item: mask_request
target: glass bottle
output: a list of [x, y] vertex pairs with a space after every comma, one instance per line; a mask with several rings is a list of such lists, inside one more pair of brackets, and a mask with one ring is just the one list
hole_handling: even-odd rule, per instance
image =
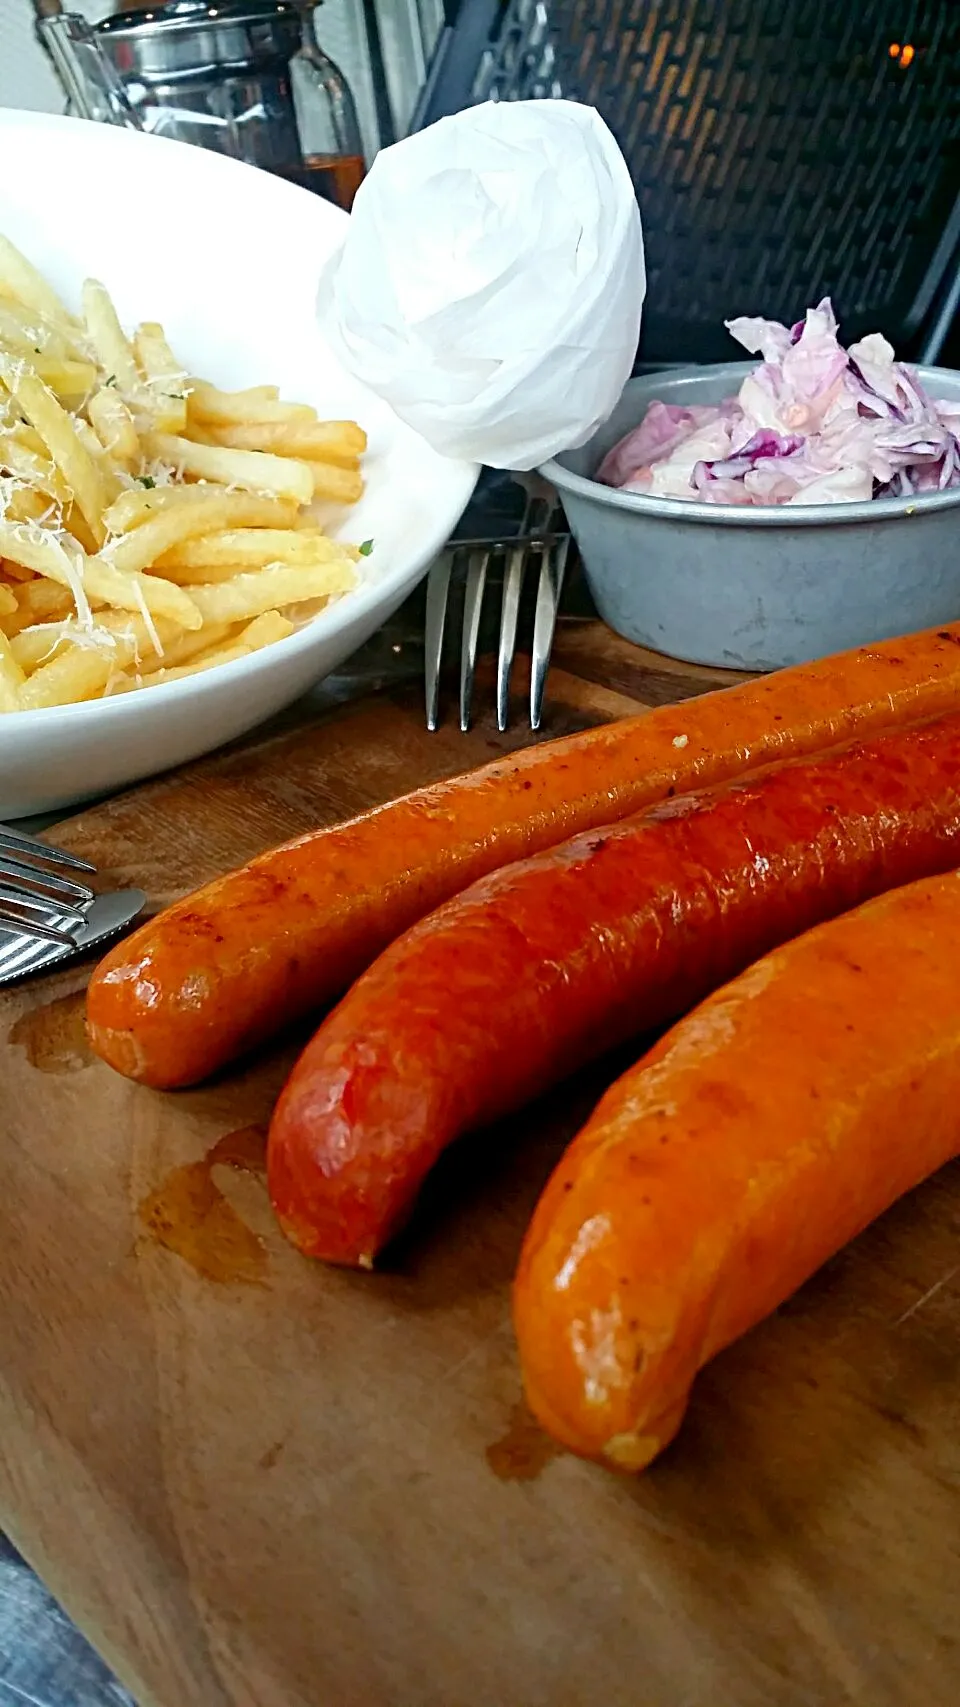
[[302, 165], [283, 175], [349, 210], [366, 170], [355, 101], [344, 74], [318, 44], [314, 26], [314, 4], [301, 5], [301, 43], [290, 64], [291, 85], [303, 157]]

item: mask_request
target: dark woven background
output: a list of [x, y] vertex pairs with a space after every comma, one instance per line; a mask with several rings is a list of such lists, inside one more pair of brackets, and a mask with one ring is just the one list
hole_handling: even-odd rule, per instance
[[[644, 220], [649, 276], [642, 354], [647, 360], [716, 360], [733, 354], [721, 322], [737, 312], [793, 318], [823, 293], [832, 294], [847, 338], [881, 328], [908, 354], [926, 306], [922, 282], [960, 191], [960, 0], [704, 0], [513, 0], [496, 57], [484, 74], [485, 86], [524, 93], [563, 93], [596, 104], [615, 133], [633, 172]], [[909, 65], [889, 53], [893, 43], [914, 49]]]

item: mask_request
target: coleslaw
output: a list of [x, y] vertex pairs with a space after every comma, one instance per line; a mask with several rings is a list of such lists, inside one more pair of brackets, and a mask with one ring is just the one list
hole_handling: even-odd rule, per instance
[[716, 404], [675, 405], [654, 400], [641, 422], [606, 455], [594, 478], [619, 489], [684, 500], [736, 505], [819, 504], [942, 491], [960, 484], [960, 400], [931, 400], [912, 367], [897, 361], [890, 343], [876, 332], [843, 350], [830, 298], [825, 298], [792, 327], [759, 317], [740, 317], [725, 323], [732, 336], [762, 363], [743, 381], [738, 395]]

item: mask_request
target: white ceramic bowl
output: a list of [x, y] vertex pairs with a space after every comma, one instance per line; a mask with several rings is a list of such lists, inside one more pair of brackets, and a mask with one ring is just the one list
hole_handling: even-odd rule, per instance
[[9, 163], [0, 180], [0, 230], [16, 243], [76, 308], [83, 278], [97, 276], [109, 287], [124, 325], [158, 318], [187, 368], [228, 389], [273, 382], [285, 397], [311, 403], [327, 418], [356, 418], [369, 433], [366, 496], [331, 527], [353, 541], [374, 540], [362, 586], [288, 638], [247, 659], [136, 694], [0, 718], [0, 820], [53, 809], [102, 794], [211, 750], [270, 716], [336, 668], [388, 618], [416, 584], [451, 532], [475, 485], [476, 466], [442, 458], [336, 364], [316, 329], [314, 307], [319, 268], [342, 236], [346, 215], [316, 196], [211, 152], [139, 133], [78, 121], [0, 110], [0, 158]]

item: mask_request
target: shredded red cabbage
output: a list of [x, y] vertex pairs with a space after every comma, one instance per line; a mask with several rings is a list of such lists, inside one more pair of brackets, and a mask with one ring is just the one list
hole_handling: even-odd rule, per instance
[[691, 500], [744, 505], [833, 502], [943, 490], [960, 485], [960, 400], [931, 400], [912, 368], [896, 361], [892, 347], [880, 334], [871, 334], [844, 350], [839, 343], [831, 301], [826, 298], [791, 327], [754, 316], [726, 322], [731, 335], [762, 362], [742, 383], [739, 394], [716, 405], [681, 406], [654, 401], [639, 426], [619, 442], [603, 461], [595, 478], [614, 487]]

